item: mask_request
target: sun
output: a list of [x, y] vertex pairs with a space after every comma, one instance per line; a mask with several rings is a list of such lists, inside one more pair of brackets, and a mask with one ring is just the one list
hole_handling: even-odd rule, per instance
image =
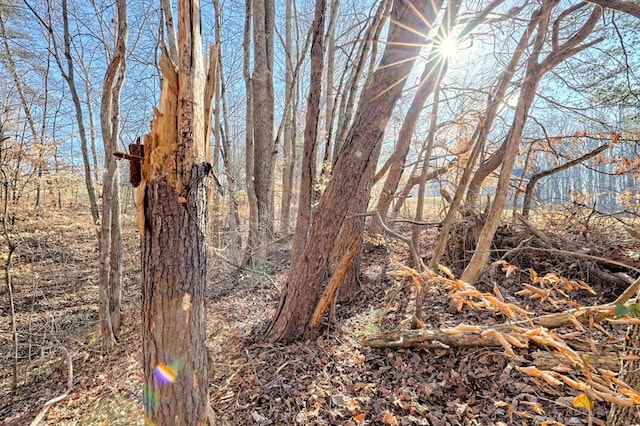
[[439, 52], [442, 57], [446, 59], [450, 59], [454, 57], [459, 53], [460, 47], [458, 41], [454, 36], [448, 36], [443, 39], [438, 41], [436, 45]]

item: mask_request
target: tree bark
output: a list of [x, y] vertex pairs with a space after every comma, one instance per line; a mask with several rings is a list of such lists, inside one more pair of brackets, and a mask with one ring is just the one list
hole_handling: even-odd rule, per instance
[[[362, 175], [362, 179], [359, 186], [355, 192], [356, 196], [351, 200], [347, 216], [356, 216], [344, 221], [337, 238], [332, 251], [331, 271], [332, 275], [342, 273], [339, 268], [340, 260], [343, 259], [353, 246], [356, 249], [355, 255], [350, 263], [346, 267], [339, 290], [338, 299], [341, 303], [351, 300], [357, 293], [360, 289], [360, 263], [366, 217], [361, 215], [367, 211], [373, 179], [377, 162], [370, 162]], [[381, 146], [378, 146], [372, 155], [375, 159], [379, 157]]]
[[261, 248], [258, 257], [263, 257], [266, 253], [262, 249], [273, 235], [273, 191], [274, 155], [275, 151], [273, 125], [274, 119], [273, 53], [274, 17], [274, 0], [253, 0], [253, 30], [254, 52], [254, 65], [252, 77], [253, 97], [253, 134], [254, 162], [253, 167], [255, 194], [258, 208], [257, 213], [258, 235], [254, 239]]
[[293, 17], [293, 0], [286, 0], [285, 21], [285, 49], [286, 53], [285, 84], [285, 99], [286, 105], [284, 113], [283, 150], [282, 181], [282, 190], [280, 224], [280, 230], [283, 235], [289, 234], [291, 227], [291, 208], [293, 184], [295, 149], [295, 142], [296, 130], [293, 126], [293, 117], [294, 111], [292, 107], [291, 98], [296, 95], [292, 57], [293, 53], [292, 23]]
[[426, 35], [441, 4], [425, 0], [395, 0], [392, 12], [386, 46], [379, 66], [373, 75], [371, 84], [366, 85], [351, 127], [335, 167], [333, 176], [321, 198], [314, 215], [305, 249], [293, 253], [291, 270], [275, 318], [267, 331], [266, 339], [272, 342], [297, 340], [306, 335], [311, 337], [317, 333], [317, 329], [308, 327], [311, 316], [320, 297], [321, 287], [326, 274], [332, 247], [359, 187], [362, 183], [362, 175], [371, 162], [375, 163], [386, 126]]
[[378, 40], [380, 35], [381, 30], [386, 20], [393, 0], [382, 0], [379, 5], [373, 18], [371, 23], [363, 37], [359, 37], [362, 41], [360, 46], [356, 64], [353, 66], [347, 82], [343, 90], [338, 118], [332, 163], [335, 166], [342, 147], [346, 143], [345, 138], [349, 129], [352, 124], [353, 110], [355, 105], [358, 92], [359, 83], [363, 77], [366, 63], [370, 52], [375, 44], [370, 42], [370, 40]]
[[138, 224], [142, 234], [143, 330], [144, 402], [147, 417], [155, 424], [205, 425], [208, 420], [208, 367], [205, 343], [206, 338], [205, 297], [207, 262], [205, 238], [207, 222], [207, 178], [211, 166], [204, 162], [207, 151], [205, 141], [207, 104], [205, 85], [206, 80], [202, 58], [199, 0], [180, 0], [178, 8], [178, 42], [179, 60], [177, 67], [164, 51], [160, 60], [163, 77], [160, 105], [155, 114], [150, 133], [145, 136], [145, 152], [142, 169], [143, 180], [138, 189]]
[[300, 194], [294, 239], [292, 248], [293, 252], [303, 250], [307, 241], [307, 236], [310, 224], [312, 209], [313, 188], [315, 164], [315, 158], [319, 120], [323, 67], [324, 47], [323, 49], [324, 10], [326, 6], [326, 0], [316, 0], [314, 21], [312, 25], [311, 72], [304, 137], [304, 149], [302, 165], [302, 170], [299, 195]]
[[105, 74], [100, 112], [102, 136], [104, 146], [106, 170], [103, 183], [102, 216], [99, 249], [100, 269], [99, 274], [99, 308], [103, 349], [110, 350], [118, 340], [121, 323], [122, 263], [122, 241], [120, 217], [120, 207], [118, 181], [118, 164], [113, 154], [116, 150], [120, 131], [120, 93], [124, 82], [126, 69], [127, 13], [125, 0], [117, 0], [117, 39], [113, 54]]
[[333, 142], [335, 141], [333, 134], [335, 115], [334, 73], [336, 46], [336, 24], [338, 13], [340, 9], [340, 0], [335, 0], [331, 2], [331, 10], [328, 24], [327, 33], [324, 40], [326, 53], [326, 65], [325, 94], [326, 103], [325, 114], [325, 136], [324, 151], [322, 159], [322, 164], [321, 177], [328, 178], [331, 172], [331, 163]]

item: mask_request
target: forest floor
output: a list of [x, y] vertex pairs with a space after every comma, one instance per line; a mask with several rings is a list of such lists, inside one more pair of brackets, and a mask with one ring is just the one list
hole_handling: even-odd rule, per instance
[[[268, 263], [259, 270], [235, 269], [212, 253], [207, 294], [211, 399], [218, 425], [360, 424], [415, 425], [531, 425], [546, 424], [587, 425], [590, 421], [586, 409], [571, 406], [577, 392], [567, 387], [554, 387], [526, 376], [515, 368], [519, 364], [500, 347], [479, 347], [431, 349], [374, 349], [363, 346], [362, 340], [379, 332], [409, 327], [415, 293], [405, 279], [388, 275], [408, 262], [407, 248], [389, 239], [367, 237], [362, 258], [362, 290], [352, 303], [336, 306], [337, 319], [319, 339], [290, 345], [274, 345], [255, 343], [274, 313], [288, 271], [289, 247], [285, 244], [275, 245]], [[62, 211], [48, 210], [38, 214], [25, 210], [16, 211], [12, 237], [17, 246], [11, 267], [18, 346], [14, 352], [9, 294], [0, 288], [0, 425], [32, 424], [38, 415], [40, 425], [144, 425], [141, 363], [139, 240], [132, 215], [125, 215], [124, 296], [125, 325], [119, 345], [112, 353], [101, 354], [97, 306], [97, 253], [96, 230], [83, 208]], [[461, 324], [491, 324], [505, 321], [499, 314], [466, 309], [450, 314], [448, 291], [433, 289], [425, 302], [425, 327], [437, 329]], [[596, 288], [597, 295], [577, 291], [573, 302], [585, 306], [612, 301], [623, 288]], [[507, 299], [522, 289], [522, 275], [493, 275], [486, 282], [488, 292], [495, 281]], [[604, 425], [609, 406], [602, 402], [595, 403], [593, 424]], [[548, 255], [544, 260], [529, 259], [544, 272], [554, 264]], [[552, 310], [548, 304], [527, 306], [542, 315]], [[14, 364], [16, 368], [18, 386], [13, 396], [10, 391]], [[535, 357], [535, 345], [519, 353], [529, 360]], [[599, 247], [606, 245], [603, 232], [597, 232]], [[47, 401], [60, 396], [65, 397], [47, 407]], [[425, 244], [433, 239], [433, 230], [425, 236]], [[573, 265], [565, 264], [559, 268], [570, 272]], [[611, 235], [618, 244], [626, 237]], [[523, 237], [511, 233], [516, 244]]]

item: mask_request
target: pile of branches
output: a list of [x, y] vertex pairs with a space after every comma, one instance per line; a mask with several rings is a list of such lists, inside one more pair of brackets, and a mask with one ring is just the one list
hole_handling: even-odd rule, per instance
[[[544, 386], [558, 387], [565, 386], [579, 392], [573, 405], [586, 407], [590, 411], [595, 400], [628, 407], [640, 405], [640, 394], [636, 389], [618, 378], [617, 367], [621, 361], [640, 362], [640, 356], [633, 352], [625, 353], [623, 326], [640, 326], [640, 302], [634, 298], [640, 288], [640, 266], [635, 255], [640, 239], [640, 228], [624, 224], [615, 228], [610, 220], [601, 230], [564, 225], [563, 229], [542, 230], [521, 215], [514, 215], [514, 221], [501, 225], [494, 239], [492, 262], [478, 287], [455, 278], [470, 259], [483, 223], [483, 214], [470, 214], [457, 223], [451, 234], [448, 252], [438, 272], [423, 267], [416, 269], [401, 267], [394, 276], [411, 278], [417, 289], [435, 289], [449, 292], [450, 312], [466, 309], [491, 312], [493, 316], [503, 316], [506, 322], [489, 325], [460, 323], [454, 327], [402, 330], [377, 335], [363, 341], [364, 346], [406, 348], [448, 348], [466, 346], [495, 346], [503, 348], [507, 356], [515, 362], [517, 370]], [[609, 302], [583, 305], [571, 296], [572, 292], [589, 293]], [[506, 281], [514, 282], [516, 289], [512, 294], [504, 294], [496, 283], [501, 281], [503, 289]], [[530, 308], [539, 303], [546, 314], [537, 314]], [[601, 293], [604, 288], [609, 288], [609, 295]], [[489, 290], [478, 290], [489, 284]], [[590, 284], [597, 284], [597, 292]]]
[[[519, 271], [535, 270], [538, 274], [556, 273], [564, 277], [582, 280], [597, 289], [600, 295], [610, 300], [627, 288], [640, 273], [640, 266], [638, 242], [628, 235], [634, 229], [611, 221], [580, 221], [571, 216], [555, 223], [551, 220], [546, 221], [551, 227], [544, 230], [517, 213], [511, 221], [501, 223], [495, 235], [492, 250], [492, 262], [504, 261], [517, 266]], [[485, 214], [477, 212], [472, 212], [467, 214], [452, 227], [447, 250], [443, 255], [442, 262], [456, 275], [460, 275], [470, 260], [477, 243], [477, 238], [484, 224]], [[489, 269], [484, 277], [486, 284], [492, 282], [495, 277], [495, 269]], [[513, 279], [524, 279], [519, 272]]]
[[[566, 386], [580, 392], [576, 398], [589, 408], [597, 400], [628, 407], [640, 405], [640, 393], [633, 387], [619, 379], [615, 369], [621, 360], [638, 361], [640, 357], [635, 354], [624, 354], [624, 342], [619, 331], [611, 330], [614, 326], [640, 324], [640, 319], [632, 314], [639, 306], [637, 300], [632, 299], [640, 287], [640, 278], [636, 280], [614, 302], [591, 306], [581, 306], [567, 295], [575, 290], [596, 292], [583, 281], [566, 279], [555, 274], [540, 275], [530, 270], [530, 284], [522, 284], [523, 289], [514, 295], [504, 295], [496, 284], [490, 292], [482, 292], [472, 285], [455, 278], [447, 268], [441, 266], [439, 274], [428, 269], [421, 273], [411, 268], [404, 267], [393, 275], [407, 277], [425, 287], [437, 287], [449, 292], [451, 302], [458, 310], [467, 309], [488, 311], [506, 318], [506, 322], [488, 325], [460, 323], [452, 328], [400, 330], [377, 335], [362, 341], [365, 346], [381, 348], [395, 348], [448, 349], [453, 347], [488, 346], [502, 347], [508, 357], [515, 361], [516, 369], [542, 386]], [[526, 308], [533, 303], [550, 303], [559, 310], [551, 314], [539, 315]], [[520, 269], [503, 260], [493, 264], [508, 277]], [[630, 310], [627, 306], [636, 307]]]

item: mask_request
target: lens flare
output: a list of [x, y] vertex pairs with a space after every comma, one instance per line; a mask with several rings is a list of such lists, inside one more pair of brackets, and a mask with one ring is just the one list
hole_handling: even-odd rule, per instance
[[177, 374], [175, 370], [171, 367], [163, 363], [159, 363], [154, 370], [154, 376], [159, 383], [163, 384], [174, 383], [177, 378]]

